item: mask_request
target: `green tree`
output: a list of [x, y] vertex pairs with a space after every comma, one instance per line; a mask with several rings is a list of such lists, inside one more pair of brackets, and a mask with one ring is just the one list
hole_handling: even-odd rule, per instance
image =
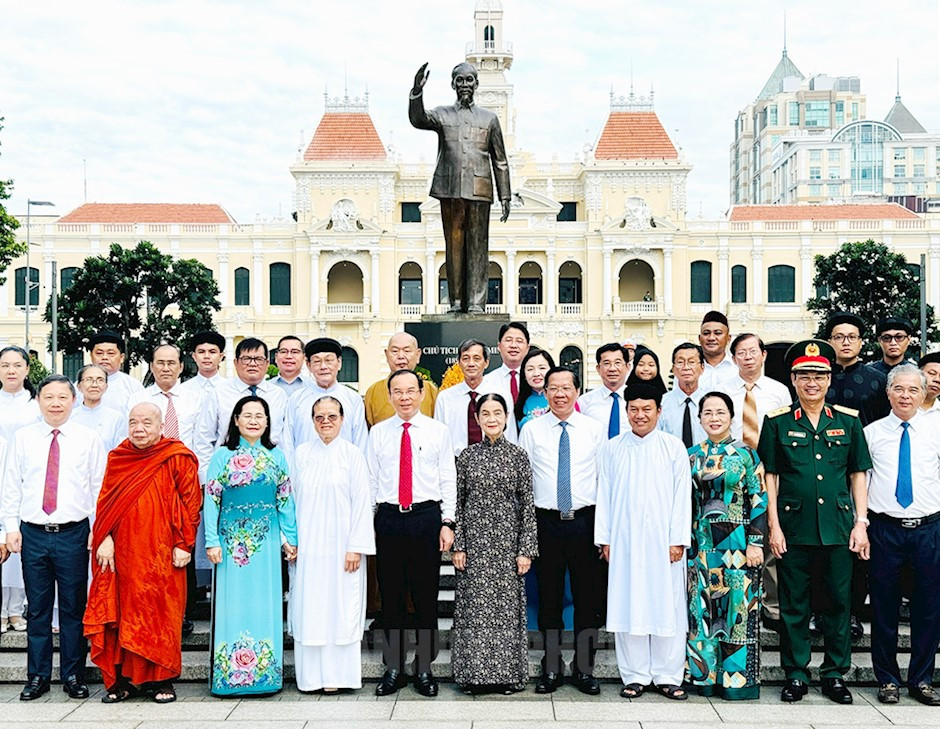
[[[920, 294], [919, 263], [909, 264], [902, 254], [892, 252], [887, 246], [869, 239], [863, 242], [849, 242], [842, 245], [838, 251], [828, 256], [817, 255], [814, 260], [816, 272], [813, 282], [818, 295], [807, 300], [806, 307], [821, 318], [816, 337], [824, 336], [825, 323], [833, 311], [849, 311], [859, 316], [866, 323], [862, 359], [870, 359], [881, 352], [874, 338], [874, 327], [879, 318], [891, 315], [907, 317], [914, 325], [915, 335], [912, 339], [910, 352], [914, 353], [919, 347]], [[940, 335], [935, 325], [933, 309], [927, 305], [927, 342], [940, 341]]]
[[[185, 342], [198, 331], [212, 328], [212, 312], [220, 309], [218, 286], [209, 269], [195, 259], [177, 260], [162, 253], [148, 241], [141, 241], [134, 249], [127, 249], [112, 243], [108, 256], [89, 257], [75, 274], [68, 289], [60, 293], [58, 309], [58, 346], [61, 351], [74, 352], [85, 348], [91, 336], [104, 328], [120, 333], [127, 344], [125, 370], [147, 358], [154, 347], [162, 342], [179, 343], [185, 350]], [[47, 303], [44, 319], [51, 323], [51, 300]]]
[[[20, 226], [19, 221], [7, 212], [3, 202], [11, 197], [13, 183], [12, 179], [0, 180], [0, 285], [6, 282], [6, 278], [3, 274], [9, 266], [12, 261], [27, 252], [25, 242], [17, 241], [15, 232]], [[3, 129], [3, 117], [0, 117], [0, 130]]]

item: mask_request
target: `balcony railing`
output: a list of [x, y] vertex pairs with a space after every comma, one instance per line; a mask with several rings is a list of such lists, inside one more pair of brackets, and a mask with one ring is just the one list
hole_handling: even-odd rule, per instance
[[638, 301], [633, 301], [629, 302], [620, 302], [619, 314], [633, 316], [657, 313], [658, 306], [656, 302]]
[[336, 303], [332, 304], [326, 304], [326, 315], [363, 315], [365, 312], [365, 305], [362, 303]]
[[519, 314], [527, 316], [541, 316], [544, 312], [544, 305], [540, 304], [519, 304]]
[[406, 305], [399, 305], [399, 315], [402, 317], [416, 317], [421, 316], [424, 312], [424, 306], [420, 304], [417, 305], [413, 304], [408, 304]]
[[559, 314], [563, 316], [580, 316], [582, 313], [582, 309], [583, 305], [580, 303], [562, 303], [558, 305]]
[[485, 309], [486, 313], [491, 314], [502, 314], [506, 312], [506, 307], [502, 304], [486, 304]]

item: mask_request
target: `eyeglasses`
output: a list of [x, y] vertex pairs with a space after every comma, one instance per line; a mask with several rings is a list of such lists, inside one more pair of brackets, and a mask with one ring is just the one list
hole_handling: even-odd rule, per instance
[[884, 343], [889, 343], [893, 341], [898, 342], [902, 342], [908, 339], [909, 335], [905, 333], [901, 333], [897, 334], [883, 334], [878, 337], [879, 340]]
[[829, 379], [829, 374], [796, 374], [796, 380], [805, 383], [821, 383]]
[[835, 334], [831, 336], [830, 340], [836, 343], [848, 342], [853, 344], [857, 342], [861, 339], [860, 335], [856, 334]]
[[267, 358], [262, 356], [242, 356], [237, 359], [245, 365], [259, 365], [264, 364], [267, 360]]
[[416, 397], [420, 394], [420, 390], [417, 388], [411, 388], [406, 390], [392, 389], [390, 394], [395, 397], [404, 397], [402, 396]]
[[339, 419], [341, 415], [334, 413], [327, 415], [315, 415], [313, 419], [317, 423], [321, 424], [325, 422], [336, 423]]
[[321, 357], [314, 357], [310, 359], [310, 365], [314, 367], [325, 366], [331, 366], [335, 365], [338, 361], [338, 357], [335, 355], [331, 355], [320, 358]]
[[106, 383], [108, 381], [104, 378], [102, 378], [82, 378], [81, 383], [92, 385], [101, 385]]
[[677, 360], [673, 363], [675, 368], [679, 369], [683, 369], [687, 368], [692, 369], [699, 367], [701, 367], [701, 361], [697, 359], [695, 360]]
[[570, 386], [551, 386], [546, 389], [547, 392], [552, 395], [561, 393], [564, 394], [571, 394], [576, 392], [576, 387]]
[[267, 420], [267, 416], [263, 414], [241, 414], [236, 417], [247, 422], [263, 422]]
[[297, 349], [286, 349], [282, 348], [277, 350], [277, 353], [283, 355], [301, 356], [303, 354], [303, 350]]

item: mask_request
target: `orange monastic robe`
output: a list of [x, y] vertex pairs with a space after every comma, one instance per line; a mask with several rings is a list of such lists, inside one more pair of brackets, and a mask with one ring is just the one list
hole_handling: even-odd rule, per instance
[[[122, 677], [136, 685], [171, 680], [181, 673], [181, 628], [186, 602], [186, 569], [172, 567], [172, 548], [193, 550], [202, 498], [195, 455], [177, 440], [163, 438], [147, 449], [138, 449], [126, 440], [110, 453], [99, 499], [93, 533], [93, 576], [84, 622], [84, 632], [90, 643], [90, 657], [101, 670], [106, 688], [113, 688]], [[115, 572], [101, 570], [94, 558], [99, 546], [109, 533], [115, 542]]]

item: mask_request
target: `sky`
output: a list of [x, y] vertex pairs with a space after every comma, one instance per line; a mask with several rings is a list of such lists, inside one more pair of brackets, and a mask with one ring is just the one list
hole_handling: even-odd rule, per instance
[[[5, 204], [14, 215], [26, 214], [26, 199], [53, 201], [57, 206], [32, 211], [66, 213], [87, 202], [139, 202], [220, 203], [239, 223], [290, 215], [294, 188], [289, 169], [302, 142], [308, 143], [323, 112], [325, 88], [331, 96], [369, 92], [370, 111], [378, 133], [407, 162], [434, 158], [436, 138], [408, 126], [406, 100], [418, 65], [428, 60], [431, 75], [424, 94], [430, 106], [450, 102], [449, 69], [463, 58], [466, 43], [473, 39], [473, 1], [337, 0], [223, 0], [45, 0], [41, 3], [5, 2], [0, 30], [0, 117], [0, 179], [14, 179], [13, 197]], [[883, 119], [894, 102], [898, 59], [903, 102], [929, 131], [940, 132], [940, 17], [937, 0], [790, 0], [775, 3], [749, 0], [578, 0], [504, 0], [504, 39], [513, 43], [514, 61], [508, 77], [515, 88], [518, 146], [544, 160], [569, 160], [597, 138], [608, 115], [610, 90], [626, 95], [632, 79], [637, 94], [655, 89], [655, 108], [663, 124], [693, 168], [688, 180], [688, 215], [716, 219], [728, 208], [728, 151], [737, 112], [755, 98], [781, 56], [786, 19], [788, 55], [807, 77], [815, 73], [860, 76], [870, 118]]]

